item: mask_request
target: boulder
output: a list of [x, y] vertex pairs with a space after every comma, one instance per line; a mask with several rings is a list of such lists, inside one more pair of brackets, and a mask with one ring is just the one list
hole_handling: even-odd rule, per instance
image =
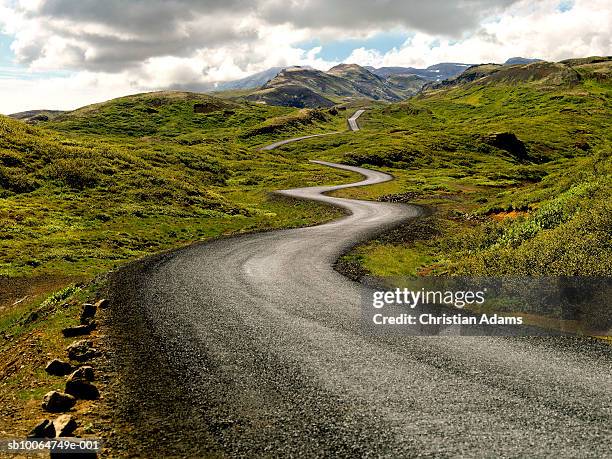
[[100, 394], [96, 386], [90, 382], [86, 380], [82, 379], [71, 379], [66, 382], [65, 392], [79, 399], [86, 400], [95, 400], [99, 398]]
[[82, 362], [86, 361], [98, 355], [98, 351], [92, 347], [93, 343], [88, 340], [81, 340], [73, 342], [67, 349], [68, 355], [70, 359]]
[[528, 152], [523, 142], [518, 139], [514, 133], [508, 132], [493, 133], [486, 137], [486, 143], [499, 149], [507, 151], [510, 155], [519, 160], [524, 160], [528, 159]]
[[68, 377], [68, 381], [80, 379], [87, 381], [94, 381], [94, 372], [92, 366], [82, 366], [77, 369]]
[[51, 412], [64, 412], [70, 410], [76, 403], [76, 398], [69, 394], [63, 393], [56, 391], [51, 391], [46, 394], [43, 398], [42, 406], [44, 410]]
[[69, 327], [62, 329], [62, 333], [64, 337], [73, 337], [85, 335], [89, 334], [95, 327], [95, 322], [90, 322], [90, 323]]
[[68, 362], [64, 362], [58, 359], [53, 359], [46, 365], [45, 370], [49, 375], [56, 376], [64, 376], [69, 374], [73, 369], [72, 365]]
[[50, 420], [46, 419], [35, 426], [32, 430], [27, 436], [29, 438], [55, 438], [55, 431], [54, 424]]
[[78, 426], [78, 425], [71, 415], [65, 414], [57, 417], [53, 422], [54, 431], [56, 437], [67, 437], [71, 436]]
[[86, 325], [90, 323], [90, 322], [94, 317], [96, 313], [97, 308], [94, 304], [88, 303], [84, 303], [83, 306], [80, 317], [80, 323]]

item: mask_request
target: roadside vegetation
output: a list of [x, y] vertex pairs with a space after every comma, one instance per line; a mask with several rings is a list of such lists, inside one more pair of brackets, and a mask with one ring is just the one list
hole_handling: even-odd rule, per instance
[[268, 196], [270, 190], [343, 180], [349, 174], [306, 163], [305, 157], [258, 151], [257, 146], [279, 136], [306, 131], [315, 132], [335, 122], [344, 123], [342, 116], [324, 111], [300, 110], [229, 103], [204, 96], [171, 93], [131, 97], [84, 109], [62, 116], [43, 127], [32, 126], [4, 117], [0, 119], [0, 275], [13, 277], [53, 275], [90, 277], [128, 260], [183, 243], [219, 235], [249, 230], [309, 224], [335, 217], [336, 211], [305, 202], [289, 202]]
[[418, 225], [421, 231], [414, 231], [414, 221], [407, 224], [404, 232], [398, 230], [356, 248], [342, 261], [376, 275], [431, 275], [454, 274], [497, 275], [505, 274], [610, 276], [612, 272], [611, 220], [612, 136], [610, 125], [612, 94], [611, 66], [609, 62], [575, 66], [581, 80], [543, 84], [540, 80], [487, 84], [472, 83], [429, 92], [399, 104], [373, 107], [361, 117], [362, 130], [353, 136], [313, 139], [308, 145], [292, 144], [283, 149], [297, 153], [307, 148], [311, 156], [385, 170], [394, 175], [397, 180], [371, 187], [343, 190], [336, 195], [366, 199], [375, 199], [421, 204], [431, 212]]
[[[80, 303], [94, 294], [90, 282], [98, 275], [145, 255], [222, 235], [319, 223], [339, 216], [341, 211], [305, 201], [292, 201], [269, 194], [270, 190], [353, 181], [354, 174], [308, 163], [307, 159], [322, 159], [389, 171], [397, 180], [373, 186], [339, 191], [340, 196], [419, 204], [427, 210], [423, 216], [352, 250], [339, 262], [345, 272], [380, 276], [466, 274], [487, 275], [612, 275], [611, 117], [612, 85], [609, 62], [586, 64], [578, 61], [569, 80], [503, 79], [486, 84], [469, 82], [431, 90], [407, 101], [393, 104], [368, 102], [369, 109], [360, 119], [361, 131], [297, 142], [266, 153], [257, 148], [283, 138], [343, 130], [352, 109], [364, 106], [363, 100], [326, 109], [299, 110], [178, 92], [156, 93], [125, 97], [62, 114], [33, 126], [0, 115], [0, 361], [0, 393], [5, 423], [0, 429], [10, 429], [14, 419], [31, 419], [40, 409], [40, 396], [57, 385], [40, 368], [49, 356], [62, 352], [66, 344], [58, 332], [72, 321]], [[22, 435], [31, 425], [18, 426]]]
[[[65, 348], [72, 340], [61, 337], [63, 327], [73, 325], [81, 304], [92, 295], [93, 286], [105, 283], [96, 276], [146, 255], [222, 235], [284, 227], [306, 226], [341, 216], [341, 211], [305, 201], [295, 201], [271, 195], [270, 190], [354, 180], [352, 174], [308, 163], [304, 155], [259, 151], [258, 147], [282, 137], [327, 131], [330, 127], [344, 129], [345, 113], [337, 110], [299, 110], [232, 102], [206, 96], [183, 93], [155, 93], [122, 98], [57, 116], [51, 121], [32, 126], [0, 115], [0, 362], [1, 430], [25, 436], [33, 426], [31, 421], [43, 415], [40, 405], [42, 394], [59, 388], [63, 382], [46, 374], [43, 366], [51, 358], [65, 354]], [[97, 423], [88, 403], [78, 414], [86, 431], [88, 418]]]

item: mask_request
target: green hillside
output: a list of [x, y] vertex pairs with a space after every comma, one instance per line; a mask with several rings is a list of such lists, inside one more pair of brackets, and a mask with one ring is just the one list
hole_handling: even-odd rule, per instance
[[205, 96], [183, 93], [155, 93], [127, 97], [64, 114], [53, 121], [36, 127], [5, 117], [0, 118], [0, 276], [72, 276], [86, 278], [136, 257], [207, 237], [247, 230], [308, 224], [332, 218], [338, 212], [305, 202], [291, 203], [269, 197], [268, 190], [340, 180], [347, 174], [308, 164], [303, 157], [260, 152], [255, 146], [274, 138], [344, 126], [344, 117], [336, 113], [238, 104]]
[[373, 103], [360, 120], [362, 131], [314, 139], [265, 153], [257, 147], [287, 137], [345, 129], [349, 109], [342, 107], [314, 110], [269, 106], [182, 92], [153, 93], [130, 96], [64, 113], [34, 127], [5, 117], [0, 117], [0, 275], [9, 276], [87, 278], [134, 258], [208, 237], [248, 230], [309, 224], [331, 218], [339, 213], [307, 202], [290, 203], [269, 196], [271, 190], [344, 180], [347, 174], [307, 163], [307, 159], [324, 159], [389, 170], [398, 180], [368, 188], [342, 191], [345, 196], [425, 204], [434, 213], [355, 250], [342, 261], [351, 270], [381, 274], [430, 274], [441, 273], [610, 274], [610, 242], [610, 61], [592, 59], [548, 66], [543, 64], [479, 69], [479, 77], [427, 89], [424, 93], [401, 103]]
[[541, 72], [542, 65], [506, 67], [494, 78], [470, 79], [451, 85], [440, 85], [409, 101], [371, 109], [361, 118], [362, 131], [342, 142], [329, 138], [316, 139], [309, 145], [292, 145], [284, 148], [294, 153], [308, 147], [312, 156], [384, 169], [396, 176], [397, 180], [370, 188], [342, 191], [343, 196], [419, 203], [429, 208], [433, 214], [355, 250], [346, 256], [342, 264], [348, 270], [359, 273], [367, 271], [378, 275], [464, 273], [492, 275], [515, 273], [527, 274], [612, 275], [611, 222], [611, 166], [612, 132], [610, 128], [612, 92], [611, 62], [576, 61], [570, 65], [558, 64], [546, 66], [554, 71]]
[[304, 67], [292, 67], [284, 69], [262, 87], [248, 95], [246, 99], [251, 101], [273, 105], [301, 107], [328, 107], [338, 103], [357, 98], [366, 98], [370, 100], [396, 101], [400, 100], [405, 91], [403, 87], [391, 85], [384, 79], [357, 65], [340, 64], [326, 72]]

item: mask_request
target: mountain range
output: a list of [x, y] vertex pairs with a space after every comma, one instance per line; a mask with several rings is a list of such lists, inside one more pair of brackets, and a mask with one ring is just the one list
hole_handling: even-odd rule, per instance
[[[461, 63], [439, 63], [423, 69], [411, 67], [364, 67], [354, 64], [339, 64], [326, 71], [301, 66], [283, 67], [274, 67], [238, 80], [207, 84], [199, 88], [200, 92], [214, 94], [225, 98], [240, 99], [262, 104], [303, 108], [330, 107], [343, 102], [365, 99], [377, 101], [396, 102], [412, 96], [424, 90], [431, 90], [473, 81], [483, 77], [498, 78], [526, 78], [537, 70], [540, 79], [543, 74], [552, 75], [565, 81], [573, 76], [560, 64], [552, 64], [536, 59], [514, 57], [501, 64], [489, 64], [473, 65]], [[33, 110], [12, 115], [13, 117], [34, 123], [44, 121], [53, 118], [61, 112], [45, 110]], [[517, 76], [522, 71], [506, 69], [534, 65], [523, 71], [523, 77]]]

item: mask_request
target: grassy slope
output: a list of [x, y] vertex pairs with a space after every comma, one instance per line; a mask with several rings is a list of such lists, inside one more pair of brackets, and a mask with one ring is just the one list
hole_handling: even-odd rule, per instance
[[[128, 97], [99, 107], [83, 109], [38, 129], [4, 117], [0, 119], [0, 211], [1, 218], [0, 274], [13, 276], [50, 274], [93, 275], [124, 261], [155, 251], [193, 240], [245, 230], [306, 224], [331, 218], [336, 212], [307, 203], [290, 203], [268, 197], [269, 190], [343, 179], [346, 174], [307, 164], [303, 157], [259, 152], [254, 146], [282, 136], [305, 131], [318, 132], [344, 123], [341, 116], [251, 105], [225, 104], [208, 114], [193, 114], [193, 103], [208, 103], [206, 98], [163, 98], [161, 107], [154, 96]], [[154, 113], [147, 113], [154, 103]]]
[[[240, 104], [181, 94], [149, 95], [127, 98], [81, 110], [37, 129], [0, 116], [0, 270], [15, 283], [27, 284], [39, 278], [48, 280], [31, 301], [10, 306], [18, 293], [2, 286], [0, 298], [8, 307], [1, 311], [0, 376], [0, 430], [23, 436], [41, 418], [40, 395], [63, 384], [61, 378], [50, 378], [41, 369], [48, 357], [60, 356], [69, 340], [60, 337], [60, 328], [75, 322], [80, 302], [95, 297], [95, 292], [68, 289], [43, 302], [45, 292], [76, 280], [83, 280], [132, 258], [214, 235], [253, 229], [308, 224], [334, 217], [337, 212], [304, 202], [292, 203], [268, 198], [267, 190], [321, 182], [332, 183], [347, 179], [345, 173], [306, 164], [305, 160], [317, 158], [369, 165], [391, 171], [398, 180], [373, 187], [342, 191], [344, 195], [374, 199], [383, 195], [436, 207], [436, 213], [357, 249], [346, 258], [380, 275], [457, 272], [597, 273], [610, 275], [610, 130], [610, 80], [587, 76], [588, 69], [581, 69], [587, 77], [576, 87], [541, 88], [535, 84], [457, 88], [391, 106], [376, 104], [362, 118], [363, 131], [289, 145], [271, 153], [258, 152], [255, 146], [293, 135], [343, 129], [347, 112], [298, 112], [290, 109]], [[527, 144], [530, 160], [522, 162], [485, 142], [482, 137], [497, 131], [512, 131]], [[88, 404], [80, 404], [78, 416], [85, 430], [99, 436], [98, 417]], [[193, 114], [195, 102], [214, 109], [209, 113]]]
[[[0, 362], [0, 431], [23, 437], [44, 414], [39, 406], [42, 395], [52, 389], [61, 389], [64, 379], [49, 377], [42, 369], [49, 358], [65, 355], [64, 347], [73, 340], [60, 337], [63, 326], [76, 323], [80, 303], [96, 294], [69, 286], [92, 279], [95, 275], [150, 253], [219, 235], [261, 229], [309, 225], [339, 216], [338, 210], [303, 201], [293, 201], [269, 196], [269, 190], [350, 180], [352, 174], [306, 163], [305, 155], [258, 151], [257, 146], [288, 136], [345, 128], [345, 113], [308, 111], [244, 104], [182, 93], [164, 93], [128, 97], [82, 109], [37, 127], [0, 116]], [[88, 402], [79, 404], [77, 416], [81, 425], [101, 423]], [[201, 104], [206, 113], [194, 113], [194, 104]]]
[[[311, 155], [349, 163], [382, 167], [397, 177], [396, 181], [368, 188], [342, 191], [339, 195], [370, 199], [399, 194], [393, 198], [435, 207], [436, 213], [420, 223], [415, 233], [410, 224], [405, 233], [379, 239], [358, 248], [346, 257], [349, 263], [358, 263], [376, 275], [404, 275], [441, 273], [510, 274], [612, 275], [610, 187], [612, 137], [610, 128], [612, 85], [609, 78], [594, 77], [592, 66], [577, 67], [583, 78], [579, 84], [546, 86], [537, 82], [464, 85], [422, 96], [400, 104], [370, 110], [362, 118], [363, 130], [353, 137], [318, 139], [308, 146]], [[504, 150], [491, 146], [486, 137], [495, 132], [512, 132], [525, 143], [529, 157], [522, 160]], [[293, 152], [301, 151], [306, 145], [293, 145], [286, 148]]]

